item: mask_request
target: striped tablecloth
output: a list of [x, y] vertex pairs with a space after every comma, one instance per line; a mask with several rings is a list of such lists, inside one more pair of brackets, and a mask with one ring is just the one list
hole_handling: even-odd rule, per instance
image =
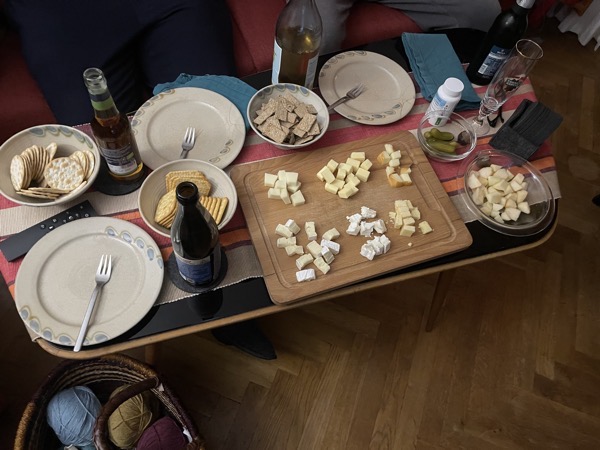
[[[409, 115], [397, 122], [382, 126], [370, 126], [354, 123], [337, 114], [332, 114], [328, 132], [317, 142], [304, 151], [309, 151], [401, 130], [415, 131], [429, 103], [418, 93], [416, 101]], [[220, 237], [230, 262], [227, 276], [221, 287], [249, 278], [262, 276], [260, 265], [255, 253], [243, 215], [239, 207], [233, 219], [222, 231]], [[172, 250], [169, 239], [158, 235], [147, 227], [141, 218], [137, 206], [137, 192], [122, 196], [108, 196], [92, 190], [73, 203], [89, 199], [98, 214], [128, 220], [146, 230], [157, 242], [166, 261]], [[69, 205], [62, 205], [58, 207], [36, 208], [17, 205], [1, 197], [0, 202], [0, 241], [20, 231], [66, 209]], [[458, 172], [461, 162], [443, 163], [431, 161], [432, 166], [465, 222], [475, 220], [458, 195], [462, 185]], [[256, 161], [284, 156], [288, 153], [266, 143], [249, 130], [244, 147], [233, 164], [246, 164]], [[546, 142], [530, 159], [531, 163], [542, 172], [549, 183], [556, 198], [560, 197], [555, 164], [550, 145]], [[524, 99], [536, 100], [531, 84], [526, 82], [520, 89], [504, 106], [504, 115], [507, 119]], [[0, 255], [0, 270], [14, 298], [15, 277], [23, 258], [9, 263]], [[166, 278], [157, 304], [172, 302], [193, 295], [178, 289]], [[476, 151], [489, 149], [490, 136], [479, 139]], [[462, 113], [466, 117], [472, 117], [477, 111]], [[79, 129], [90, 133], [89, 126], [83, 125]], [[485, 88], [477, 88], [478, 93], [482, 95]]]

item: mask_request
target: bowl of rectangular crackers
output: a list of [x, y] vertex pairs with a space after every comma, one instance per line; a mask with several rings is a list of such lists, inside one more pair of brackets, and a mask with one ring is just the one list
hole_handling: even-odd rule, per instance
[[170, 229], [177, 211], [178, 205], [175, 194], [175, 190], [178, 184], [185, 181], [193, 182], [198, 188], [201, 203], [208, 211], [214, 219], [219, 229], [223, 228], [232, 218], [237, 206], [238, 199], [235, 185], [225, 172], [212, 164], [201, 160], [185, 159], [170, 162], [160, 166], [149, 174], [141, 186], [138, 196], [138, 205], [141, 217], [150, 228], [162, 236], [170, 237]]
[[306, 147], [318, 141], [325, 133], [329, 125], [329, 113], [323, 100], [315, 93], [305, 87], [293, 84], [283, 83], [268, 86], [261, 89], [250, 99], [247, 109], [248, 119], [253, 130], [259, 137], [281, 149], [293, 150]]
[[61, 125], [40, 125], [23, 130], [11, 137], [0, 146], [0, 193], [8, 199], [18, 204], [37, 207], [50, 206], [71, 201], [85, 192], [94, 182], [98, 174], [100, 166], [100, 155], [96, 144], [90, 136], [72, 127]]

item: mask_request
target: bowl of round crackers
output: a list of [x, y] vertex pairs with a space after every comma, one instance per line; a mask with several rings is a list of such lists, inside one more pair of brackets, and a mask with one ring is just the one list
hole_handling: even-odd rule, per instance
[[92, 138], [77, 129], [62, 125], [38, 125], [24, 130], [14, 135], [0, 146], [0, 193], [8, 199], [18, 204], [30, 206], [50, 206], [71, 201], [86, 191], [94, 182], [98, 174], [100, 166], [100, 155], [96, 144]]
[[235, 186], [229, 176], [222, 170], [210, 163], [201, 160], [185, 159], [170, 162], [162, 165], [150, 173], [144, 181], [139, 191], [138, 198], [138, 205], [141, 217], [148, 226], [157, 233], [166, 237], [170, 237], [170, 229], [177, 211], [177, 202], [175, 194], [175, 189], [180, 182], [191, 181], [198, 187], [200, 202], [208, 211], [215, 220], [219, 229], [223, 228], [231, 219], [237, 207], [238, 198]]
[[326, 104], [317, 94], [303, 86], [286, 83], [281, 83], [268, 86], [261, 89], [250, 99], [247, 109], [247, 116], [253, 130], [259, 137], [281, 149], [292, 150], [306, 147], [318, 141], [325, 133], [329, 125], [329, 114]]

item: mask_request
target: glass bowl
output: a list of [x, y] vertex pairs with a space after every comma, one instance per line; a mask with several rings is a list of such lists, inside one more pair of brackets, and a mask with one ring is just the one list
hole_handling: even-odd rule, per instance
[[[431, 111], [423, 116], [419, 124], [417, 131], [417, 138], [423, 150], [427, 156], [434, 160], [442, 162], [452, 162], [462, 160], [471, 154], [476, 145], [476, 136], [470, 123], [460, 115], [453, 112], [444, 124], [432, 125], [439, 116], [439, 112], [435, 111]], [[448, 137], [448, 140], [440, 139], [439, 136]], [[453, 138], [450, 138], [448, 133], [452, 133]], [[440, 135], [438, 132], [446, 133]]]
[[[462, 199], [469, 210], [477, 216], [478, 220], [486, 226], [505, 235], [518, 236], [527, 236], [535, 234], [543, 230], [552, 222], [555, 211], [555, 201], [549, 185], [541, 173], [528, 161], [514, 154], [505, 151], [495, 150], [483, 150], [471, 159], [464, 161], [460, 171], [463, 175], [464, 187], [461, 193]], [[508, 178], [503, 178], [504, 173], [509, 173]], [[516, 205], [509, 203], [509, 199], [515, 201]], [[497, 171], [505, 168], [508, 172]], [[516, 208], [520, 213], [511, 210]], [[525, 190], [526, 194], [518, 193]], [[503, 176], [494, 176], [499, 173]], [[526, 201], [526, 205], [521, 204]]]
[[[250, 100], [247, 109], [247, 117], [254, 132], [265, 141], [281, 149], [288, 150], [294, 150], [303, 148], [313, 144], [319, 140], [326, 132], [329, 125], [329, 113], [326, 105], [322, 99], [314, 92], [302, 86], [286, 83], [267, 86], [259, 90]], [[298, 142], [293, 144], [287, 143], [277, 142], [261, 132], [254, 120], [257, 116], [257, 111], [271, 99], [275, 99], [285, 95], [290, 95], [300, 102], [315, 108], [317, 117], [316, 121], [319, 127], [319, 133], [310, 140], [306, 142]]]

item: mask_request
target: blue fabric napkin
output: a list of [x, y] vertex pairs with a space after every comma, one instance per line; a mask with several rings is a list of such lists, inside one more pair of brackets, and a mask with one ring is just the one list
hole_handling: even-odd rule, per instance
[[153, 93], [155, 95], [166, 90], [185, 87], [195, 87], [210, 90], [219, 94], [225, 97], [229, 100], [237, 107], [245, 121], [246, 129], [250, 127], [247, 115], [247, 106], [251, 98], [257, 91], [246, 83], [235, 77], [216, 75], [211, 75], [197, 76], [183, 73], [173, 82], [159, 84], [154, 88]]
[[476, 93], [467, 77], [462, 65], [446, 35], [442, 34], [402, 33], [402, 39], [408, 59], [416, 81], [420, 87], [423, 97], [429, 101], [432, 100], [438, 88], [450, 77], [458, 78], [463, 82], [464, 88], [461, 99], [455, 109], [456, 111], [478, 109], [481, 99]]

